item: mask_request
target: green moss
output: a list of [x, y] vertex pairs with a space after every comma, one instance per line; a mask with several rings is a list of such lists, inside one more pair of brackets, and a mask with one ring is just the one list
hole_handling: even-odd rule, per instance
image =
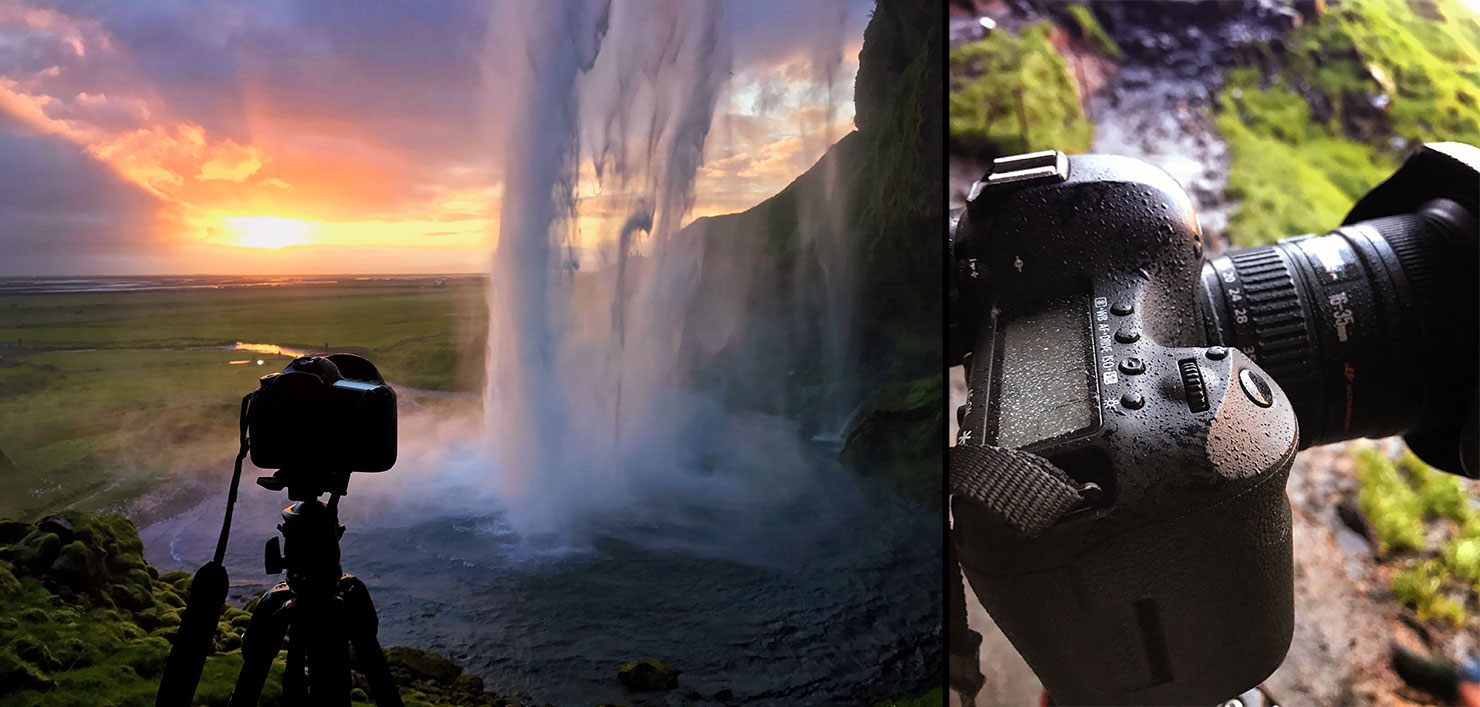
[[908, 698], [902, 698], [887, 700], [876, 703], [874, 707], [941, 707], [944, 703], [943, 689], [938, 687], [918, 697]]
[[[1215, 122], [1233, 155], [1227, 194], [1241, 203], [1230, 219], [1230, 232], [1239, 245], [1254, 245], [1308, 232], [1322, 232], [1338, 225], [1355, 200], [1392, 172], [1414, 143], [1450, 139], [1480, 145], [1480, 110], [1480, 36], [1473, 16], [1451, 0], [1439, 0], [1432, 5], [1448, 22], [1421, 17], [1403, 0], [1347, 0], [1288, 35], [1281, 51], [1266, 47], [1261, 63], [1280, 68], [1266, 76], [1253, 67], [1229, 72]], [[1387, 109], [1373, 107], [1377, 96], [1388, 96]], [[1315, 120], [1313, 106], [1320, 104], [1323, 120]]]
[[[1353, 451], [1360, 484], [1360, 501], [1384, 554], [1401, 550], [1419, 555], [1392, 576], [1391, 586], [1398, 601], [1415, 609], [1422, 621], [1443, 620], [1459, 627], [1469, 620], [1465, 607], [1474, 600], [1480, 581], [1480, 517], [1472, 510], [1464, 484], [1458, 477], [1432, 469], [1406, 449], [1395, 462], [1371, 445], [1362, 445]], [[1428, 538], [1444, 537], [1436, 548], [1428, 544]]]
[[1001, 30], [950, 51], [949, 123], [951, 140], [964, 148], [997, 153], [1009, 153], [1051, 149], [1082, 153], [1090, 148], [1094, 131], [1083, 113], [1077, 84], [1070, 75], [1067, 65], [1050, 42], [1051, 25], [1045, 21], [1024, 26], [1017, 37]]
[[1419, 496], [1394, 464], [1374, 446], [1362, 445], [1354, 453], [1359, 483], [1359, 504], [1370, 522], [1381, 552], [1385, 553], [1421, 548], [1424, 542], [1424, 506]]
[[1415, 609], [1421, 622], [1442, 619], [1456, 626], [1463, 624], [1466, 619], [1464, 608], [1445, 594], [1446, 572], [1441, 563], [1433, 560], [1426, 560], [1415, 564], [1396, 573], [1392, 580], [1392, 587], [1397, 600]]
[[1091, 42], [1100, 53], [1108, 57], [1117, 59], [1121, 57], [1123, 52], [1095, 18], [1091, 9], [1083, 4], [1074, 4], [1067, 8], [1068, 16], [1078, 30], [1080, 35]]
[[52, 689], [54, 684], [50, 677], [39, 667], [23, 659], [10, 649], [0, 649], [0, 696], [15, 692], [28, 691], [44, 691]]
[[941, 504], [941, 440], [945, 438], [943, 393], [937, 374], [888, 386], [879, 391], [868, 406], [869, 411], [862, 416], [849, 433], [839, 459], [865, 473], [881, 475], [899, 488], [908, 496], [922, 503], [933, 506]]

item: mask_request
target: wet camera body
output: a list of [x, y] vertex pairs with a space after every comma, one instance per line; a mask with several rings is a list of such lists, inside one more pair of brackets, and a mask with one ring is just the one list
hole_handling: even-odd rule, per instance
[[247, 416], [251, 460], [258, 468], [320, 473], [379, 472], [392, 468], [397, 457], [397, 415], [395, 394], [369, 360], [350, 354], [334, 354], [322, 357], [308, 356], [295, 359], [281, 372], [263, 376], [248, 405]]
[[1354, 437], [1401, 434], [1426, 462], [1451, 472], [1475, 476], [1478, 377], [1480, 153], [1474, 146], [1436, 142], [1415, 153], [1398, 172], [1359, 201], [1340, 229], [1231, 253], [1204, 264], [1200, 231], [1189, 195], [1164, 172], [1133, 158], [1046, 152], [998, 159], [950, 223], [954, 338], [967, 372], [968, 394], [951, 462], [952, 538], [966, 580], [1058, 704], [1217, 704], [1258, 684], [1281, 664], [1293, 632], [1292, 521], [1284, 488], [1297, 448]]
[[1064, 703], [1220, 702], [1258, 682], [1279, 665], [1293, 628], [1291, 521], [1283, 487], [1299, 441], [1294, 410], [1277, 385], [1238, 350], [1206, 346], [1196, 294], [1203, 247], [1190, 198], [1169, 176], [1141, 162], [1123, 157], [1040, 155], [1038, 164], [994, 174], [1007, 179], [979, 182], [952, 242], [963, 313], [978, 313], [984, 320], [961, 326], [979, 333], [967, 361], [969, 389], [957, 444], [992, 444], [1035, 452], [1066, 472], [1084, 492], [1084, 502], [1064, 520], [1029, 538], [982, 514], [976, 503], [952, 502], [953, 532], [973, 534], [973, 542], [960, 545], [960, 561], [975, 592], [1057, 701]]

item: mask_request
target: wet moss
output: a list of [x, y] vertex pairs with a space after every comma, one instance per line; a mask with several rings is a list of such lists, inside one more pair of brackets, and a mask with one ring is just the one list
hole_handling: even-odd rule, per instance
[[1094, 131], [1084, 114], [1077, 85], [1063, 60], [1050, 41], [1052, 27], [1047, 21], [1024, 26], [1017, 36], [997, 30], [982, 39], [951, 50], [949, 59], [950, 77], [949, 115], [950, 139], [958, 146], [968, 150], [997, 154], [1053, 149], [1074, 153], [1088, 151]]
[[1394, 460], [1372, 445], [1362, 445], [1353, 452], [1359, 480], [1359, 499], [1383, 554], [1395, 557], [1399, 565], [1390, 580], [1396, 600], [1414, 609], [1422, 621], [1445, 621], [1458, 627], [1469, 621], [1468, 607], [1475, 605], [1480, 591], [1480, 516], [1475, 513], [1464, 485], [1459, 478], [1431, 468], [1407, 450]]
[[941, 503], [941, 440], [945, 439], [944, 400], [938, 374], [888, 386], [879, 391], [869, 405], [870, 412], [864, 415], [850, 432], [840, 456], [841, 460], [867, 474], [876, 474], [888, 480], [908, 496], [924, 504], [935, 506]]
[[1421, 621], [1443, 620], [1455, 626], [1463, 625], [1467, 618], [1464, 607], [1445, 593], [1446, 571], [1438, 561], [1428, 560], [1416, 563], [1396, 573], [1391, 584], [1395, 595], [1400, 602], [1414, 608]]
[[1094, 16], [1092, 11], [1087, 5], [1075, 4], [1067, 7], [1066, 11], [1070, 20], [1081, 36], [1090, 42], [1104, 56], [1117, 59], [1121, 57], [1122, 53], [1120, 48], [1103, 28]]
[[1426, 141], [1451, 140], [1480, 144], [1480, 30], [1473, 15], [1454, 0], [1408, 3], [1401, 0], [1346, 0], [1253, 57], [1249, 67], [1229, 72], [1215, 122], [1233, 155], [1227, 194], [1242, 203], [1230, 219], [1230, 232], [1240, 246], [1267, 243], [1285, 236], [1328, 230], [1338, 225], [1355, 200], [1391, 173], [1411, 149]]
[[1394, 464], [1375, 447], [1364, 445], [1356, 450], [1354, 455], [1359, 483], [1359, 504], [1371, 524], [1380, 552], [1385, 553], [1421, 548], [1424, 542], [1423, 502]]

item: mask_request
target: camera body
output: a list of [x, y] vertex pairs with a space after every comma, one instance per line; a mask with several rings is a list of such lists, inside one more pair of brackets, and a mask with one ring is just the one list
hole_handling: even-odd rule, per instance
[[341, 353], [322, 357], [308, 356], [295, 359], [281, 372], [263, 376], [252, 395], [246, 413], [252, 463], [260, 468], [320, 473], [379, 472], [392, 468], [397, 457], [397, 416], [395, 392], [385, 383], [375, 366], [362, 357]]
[[[960, 413], [959, 447], [983, 445], [1022, 450], [1047, 460], [1081, 496], [1071, 508], [1054, 507], [1051, 521], [1027, 533], [961, 487], [952, 490], [952, 533], [966, 579], [1058, 704], [1215, 704], [1258, 683], [1281, 663], [1293, 631], [1291, 516], [1284, 487], [1300, 438], [1294, 407], [1274, 379], [1237, 349], [1209, 345], [1197, 296], [1203, 244], [1190, 197], [1167, 174], [1135, 159], [1102, 155], [1067, 156], [1050, 151], [998, 160], [995, 170], [973, 188], [967, 208], [952, 225], [951, 255], [960, 298], [956, 324], [973, 338], [967, 358], [968, 398]], [[1028, 507], [1038, 500], [1026, 486], [1015, 501]]]

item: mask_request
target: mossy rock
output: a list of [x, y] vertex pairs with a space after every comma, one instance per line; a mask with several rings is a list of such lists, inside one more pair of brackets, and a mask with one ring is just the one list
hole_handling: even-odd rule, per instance
[[0, 597], [12, 596], [18, 594], [22, 591], [22, 586], [19, 580], [15, 577], [13, 573], [6, 569], [0, 567]]
[[876, 474], [885, 478], [910, 497], [931, 508], [942, 504], [940, 442], [945, 437], [944, 400], [937, 375], [883, 387], [875, 394], [867, 412], [861, 416], [850, 432], [838, 459], [866, 474]]
[[154, 679], [161, 675], [171, 647], [170, 642], [161, 637], [149, 636], [132, 642], [125, 648], [126, 662], [141, 678]]
[[35, 665], [19, 657], [12, 649], [0, 649], [0, 695], [27, 690], [50, 690], [55, 686], [50, 676]]
[[137, 618], [139, 625], [145, 629], [152, 631], [164, 627], [176, 627], [180, 622], [180, 612], [173, 608], [156, 605], [139, 612]]
[[153, 595], [146, 588], [133, 584], [114, 584], [109, 587], [107, 596], [118, 606], [133, 612], [139, 612], [154, 607], [156, 603]]
[[99, 537], [100, 542], [109, 546], [119, 554], [127, 554], [142, 555], [143, 549], [143, 544], [138, 534], [137, 528], [132, 521], [123, 516], [97, 516], [89, 526]]
[[60, 661], [56, 658], [48, 647], [31, 635], [23, 635], [13, 639], [12, 647], [18, 657], [23, 660], [34, 665], [46, 674], [54, 673], [61, 665]]
[[1023, 26], [1016, 36], [1004, 31], [994, 31], [985, 38], [957, 47], [950, 52], [949, 124], [951, 141], [964, 149], [992, 154], [999, 154], [1054, 149], [1072, 153], [1088, 151], [1093, 139], [1093, 127], [1083, 112], [1078, 86], [1051, 39], [1052, 26], [1046, 21]]
[[147, 584], [151, 581], [146, 570], [147, 565], [140, 554], [132, 552], [123, 552], [108, 556], [106, 563], [109, 571], [116, 575], [123, 575], [136, 571], [144, 575], [144, 583]]
[[22, 610], [18, 615], [23, 622], [30, 623], [43, 623], [49, 620], [45, 611], [40, 608], [33, 607]]
[[103, 584], [107, 577], [104, 560], [96, 551], [82, 540], [78, 539], [64, 545], [50, 568], [53, 577], [67, 586], [79, 592], [91, 592], [104, 589]]
[[403, 672], [412, 680], [434, 681], [442, 685], [452, 685], [462, 672], [462, 668], [452, 661], [432, 653], [411, 647], [395, 646], [385, 650], [386, 659], [393, 672], [398, 670]]
[[681, 672], [653, 658], [643, 658], [623, 665], [618, 672], [618, 678], [622, 685], [634, 691], [662, 691], [678, 688], [678, 677]]
[[57, 535], [64, 543], [71, 542], [75, 537], [78, 525], [73, 518], [59, 513], [48, 515], [37, 523], [37, 528], [42, 531]]
[[463, 674], [456, 678], [453, 684], [453, 688], [457, 691], [477, 695], [485, 692], [485, 685], [483, 680], [480, 676], [472, 674]]
[[[171, 585], [183, 590], [188, 589], [189, 583], [193, 577], [189, 572], [177, 569], [161, 573], [157, 579], [161, 582]], [[183, 580], [184, 586], [179, 585]]]
[[36, 529], [30, 524], [18, 521], [6, 519], [7, 520], [0, 520], [0, 545], [9, 545], [17, 543]]
[[21, 541], [20, 546], [19, 562], [34, 569], [49, 568], [55, 560], [62, 546], [61, 539], [54, 533], [39, 530], [34, 531]]

